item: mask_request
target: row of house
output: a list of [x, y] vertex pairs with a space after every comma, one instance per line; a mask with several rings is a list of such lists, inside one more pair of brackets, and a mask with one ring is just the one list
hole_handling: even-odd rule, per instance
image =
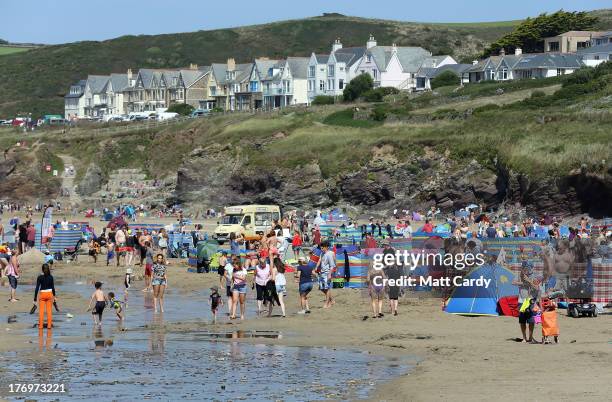
[[[540, 54], [523, 54], [519, 48], [511, 56], [503, 53], [469, 64], [460, 64], [449, 55], [434, 56], [422, 47], [380, 46], [371, 34], [363, 47], [344, 47], [339, 38], [335, 40], [328, 54], [311, 53], [310, 57], [288, 57], [284, 59], [257, 58], [251, 62], [241, 64], [230, 58], [224, 63], [214, 63], [209, 66], [192, 65], [179, 69], [141, 69], [135, 74], [130, 68], [124, 74], [92, 75], [72, 85], [65, 97], [65, 117], [69, 119], [152, 111], [168, 107], [176, 103], [186, 103], [198, 109], [248, 110], [276, 108], [310, 103], [316, 96], [339, 96], [352, 79], [361, 74], [370, 74], [376, 87], [392, 87], [407, 91], [431, 90], [431, 80], [445, 71], [451, 71], [461, 78], [462, 84], [487, 80], [504, 80], [547, 77], [571, 73], [584, 65], [594, 65], [610, 58], [611, 32], [589, 33], [587, 46], [578, 39], [586, 37], [574, 31], [560, 36], [559, 46], [564, 52], [547, 52]], [[556, 49], [553, 37], [545, 40], [546, 49]]]
[[65, 97], [65, 115], [67, 119], [125, 114], [158, 110], [176, 103], [185, 103], [199, 109], [247, 110], [284, 107], [293, 105], [308, 104], [319, 95], [334, 96], [341, 95], [346, 85], [355, 77], [364, 73], [371, 74], [375, 86], [390, 86], [409, 91], [416, 90], [416, 75], [422, 67], [434, 68], [448, 64], [458, 64], [451, 56], [434, 56], [422, 47], [379, 46], [375, 38], [371, 35], [363, 47], [344, 47], [339, 39], [335, 40], [328, 54], [312, 53], [310, 57], [289, 57], [281, 59], [258, 58], [249, 63], [240, 64], [231, 58], [225, 63], [216, 63], [202, 67], [193, 64], [183, 69], [140, 69], [136, 74], [129, 70], [124, 74], [112, 74], [108, 76], [91, 75], [71, 86], [69, 93]]

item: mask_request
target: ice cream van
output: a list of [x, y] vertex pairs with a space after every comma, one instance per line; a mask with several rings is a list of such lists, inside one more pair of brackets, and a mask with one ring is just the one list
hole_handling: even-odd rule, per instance
[[232, 206], [224, 208], [224, 214], [214, 232], [213, 237], [221, 244], [228, 241], [231, 233], [241, 234], [245, 239], [250, 240], [259, 239], [263, 233], [270, 229], [275, 221], [280, 221], [280, 207], [276, 205], [240, 205], [238, 206]]

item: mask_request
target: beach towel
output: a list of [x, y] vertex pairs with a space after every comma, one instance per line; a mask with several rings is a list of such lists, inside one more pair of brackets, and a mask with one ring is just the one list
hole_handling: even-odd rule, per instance
[[559, 336], [559, 329], [557, 321], [557, 314], [556, 309], [552, 311], [546, 311], [542, 312], [541, 316], [542, 324], [542, 336]]

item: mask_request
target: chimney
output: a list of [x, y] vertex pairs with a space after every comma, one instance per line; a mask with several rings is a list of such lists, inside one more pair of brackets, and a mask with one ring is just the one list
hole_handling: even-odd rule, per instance
[[230, 71], [234, 71], [236, 66], [235, 59], [233, 58], [228, 58], [227, 61], [227, 70]]
[[127, 75], [128, 83], [132, 78], [132, 71], [133, 70], [129, 69], [127, 71]]
[[190, 63], [189, 68], [191, 70], [198, 70], [198, 65], [193, 63]]
[[373, 35], [371, 33], [370, 36], [366, 44], [366, 48], [369, 49], [373, 47], [377, 46], [377, 43]]
[[397, 53], [397, 47], [395, 43], [392, 43], [392, 53]]
[[338, 37], [334, 42], [332, 46], [332, 52], [334, 52], [340, 49], [342, 49], [343, 46]]
[[472, 65], [474, 65], [478, 64], [478, 60], [473, 60], [472, 63]]
[[505, 49], [503, 48], [502, 47], [499, 53], [499, 56], [503, 56], [501, 57], [505, 56], [506, 52], [505, 54]]
[[517, 56], [523, 55], [522, 54], [522, 48], [516, 48], [515, 51], [514, 55], [515, 54]]

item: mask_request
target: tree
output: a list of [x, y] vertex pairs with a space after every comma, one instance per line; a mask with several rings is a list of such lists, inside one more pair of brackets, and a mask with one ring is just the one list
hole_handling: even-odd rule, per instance
[[356, 77], [347, 84], [343, 92], [343, 97], [345, 101], [353, 101], [359, 98], [363, 94], [368, 91], [372, 89], [374, 84], [371, 76], [367, 73], [363, 73]]
[[445, 86], [458, 85], [460, 84], [460, 78], [453, 71], [447, 70], [438, 75], [431, 80], [431, 88], [434, 89]]
[[335, 102], [335, 97], [331, 96], [328, 96], [320, 95], [315, 97], [311, 103], [313, 105], [327, 105], [334, 104]]
[[8, 44], [8, 41], [4, 40], [0, 38], [0, 44]]
[[176, 113], [186, 116], [191, 114], [193, 112], [194, 108], [194, 107], [188, 104], [182, 103], [175, 103], [168, 108], [167, 112]]
[[509, 53], [513, 53], [516, 48], [522, 48], [525, 53], [544, 52], [544, 46], [543, 42], [544, 38], [555, 36], [568, 31], [577, 30], [589, 30], [598, 22], [598, 18], [590, 16], [585, 12], [567, 12], [560, 10], [552, 14], [548, 14], [544, 13], [533, 19], [529, 18], [522, 22], [511, 32], [490, 45], [483, 53], [482, 57], [487, 57], [493, 54], [498, 54], [502, 48]]

